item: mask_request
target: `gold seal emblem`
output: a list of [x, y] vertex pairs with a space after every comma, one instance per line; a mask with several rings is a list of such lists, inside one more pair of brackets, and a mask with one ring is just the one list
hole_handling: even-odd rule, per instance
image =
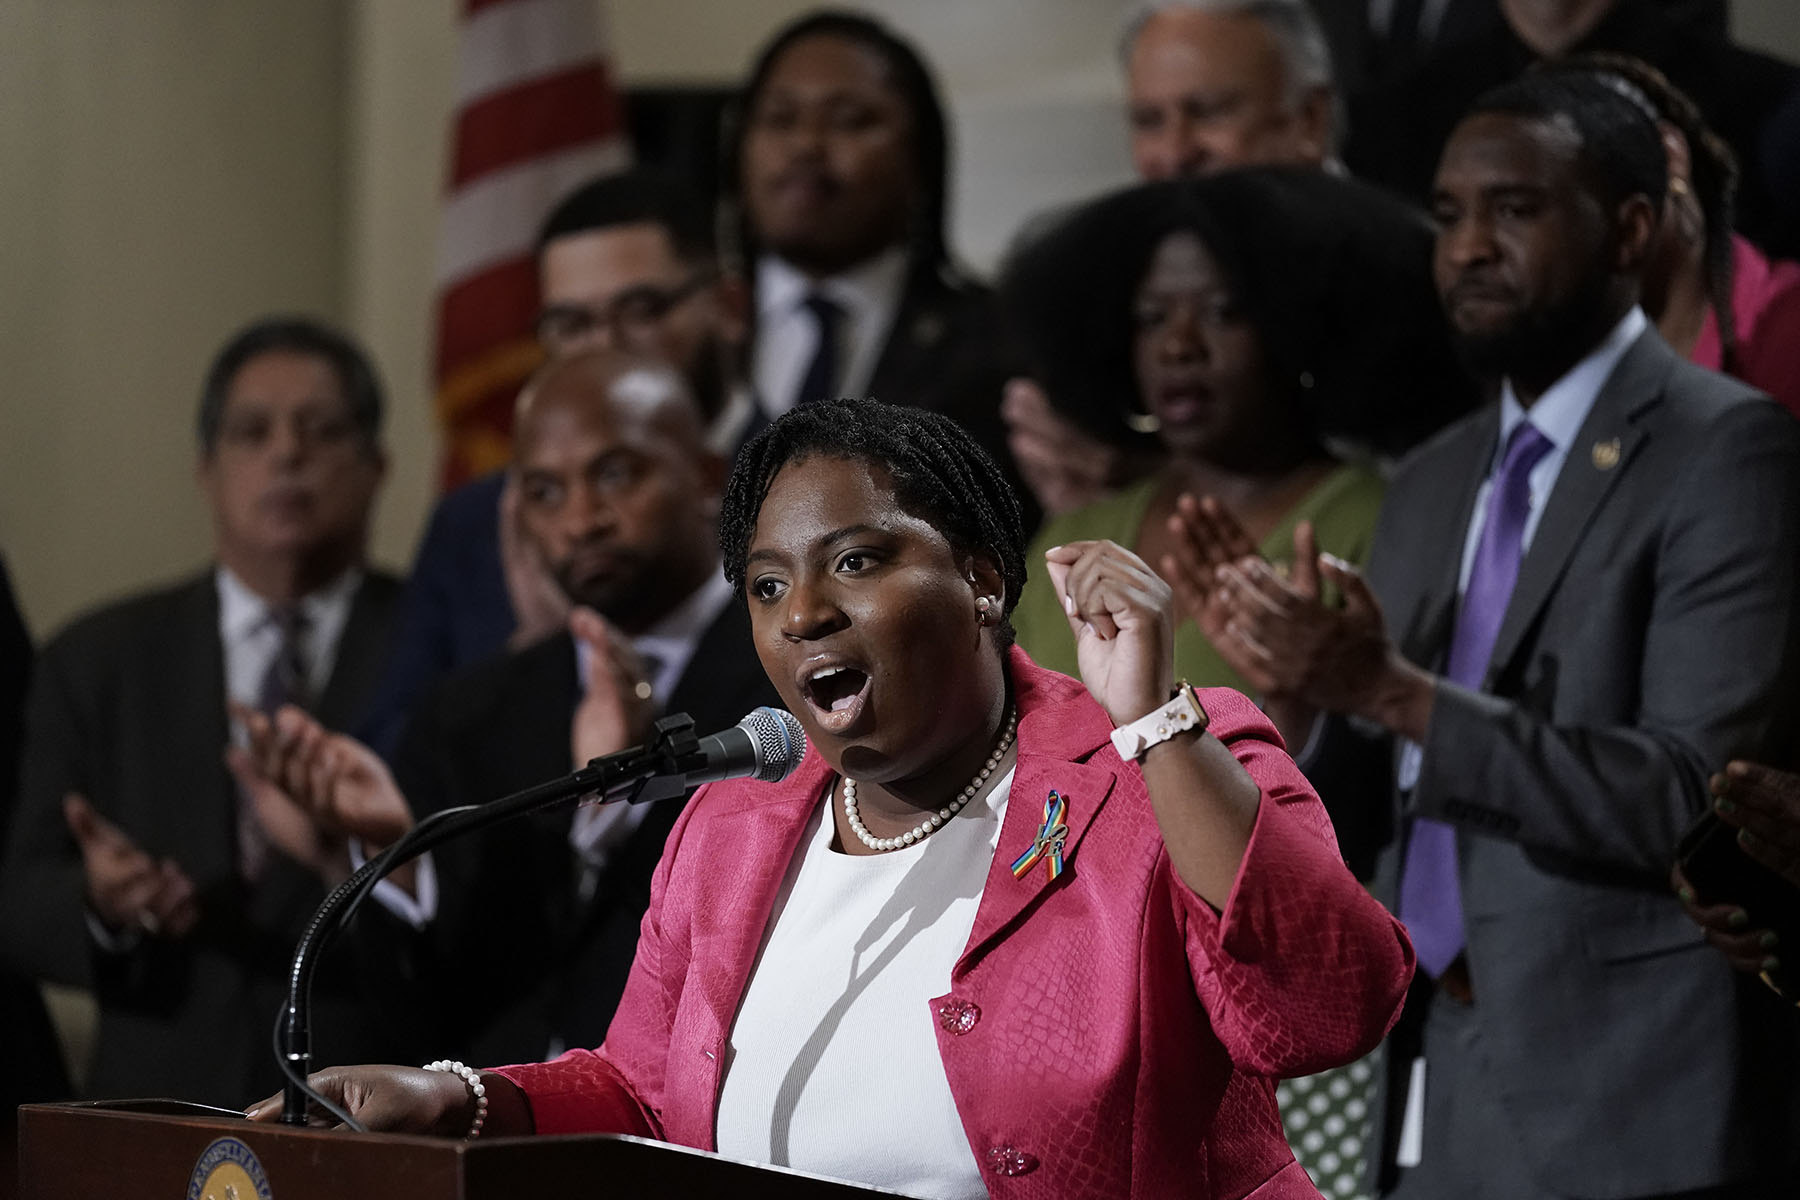
[[218, 1138], [205, 1148], [195, 1165], [187, 1192], [187, 1200], [271, 1200], [271, 1190], [261, 1165], [254, 1152], [241, 1140], [234, 1138]]
[[1621, 443], [1617, 437], [1604, 441], [1596, 442], [1592, 449], [1592, 460], [1594, 467], [1602, 471], [1608, 471], [1617, 466], [1621, 457]]

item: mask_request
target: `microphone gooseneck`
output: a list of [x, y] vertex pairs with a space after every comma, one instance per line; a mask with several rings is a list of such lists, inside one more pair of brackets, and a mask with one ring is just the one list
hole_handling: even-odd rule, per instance
[[643, 802], [680, 796], [699, 783], [746, 777], [770, 783], [786, 778], [803, 760], [807, 743], [797, 719], [784, 710], [762, 706], [728, 730], [702, 738], [694, 736], [692, 718], [681, 712], [657, 720], [649, 743], [594, 760], [569, 775], [484, 804], [444, 810], [427, 817], [332, 891], [315, 911], [297, 945], [291, 965], [287, 1002], [277, 1016], [274, 1032], [276, 1058], [285, 1078], [283, 1124], [306, 1124], [309, 1100], [352, 1129], [363, 1130], [355, 1119], [312, 1089], [306, 1079], [313, 1061], [310, 1025], [311, 982], [319, 954], [390, 871], [448, 840], [522, 815], [583, 803]]

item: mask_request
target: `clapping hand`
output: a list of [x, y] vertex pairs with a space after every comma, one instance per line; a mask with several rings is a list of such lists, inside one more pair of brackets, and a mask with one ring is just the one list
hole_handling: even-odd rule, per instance
[[[285, 706], [273, 717], [238, 706], [233, 711], [247, 733], [248, 746], [233, 746], [225, 752], [228, 767], [252, 803], [258, 822], [272, 844], [291, 858], [334, 881], [348, 873], [347, 840], [353, 836], [373, 850], [387, 846], [413, 827], [410, 807], [381, 759], [370, 749], [349, 736], [330, 732], [297, 707]], [[406, 876], [396, 876], [404, 887]]]
[[523, 527], [520, 511], [521, 506], [520, 485], [516, 472], [508, 471], [501, 494], [499, 520], [499, 548], [504, 580], [516, 623], [507, 643], [511, 649], [521, 649], [557, 632], [568, 618], [570, 604], [535, 543]]
[[[1220, 590], [1218, 572], [1228, 564], [1261, 557], [1257, 547], [1233, 516], [1213, 496], [1198, 498], [1185, 492], [1177, 499], [1174, 512], [1168, 519], [1167, 528], [1174, 541], [1174, 552], [1163, 554], [1160, 565], [1181, 607], [1215, 646], [1224, 641], [1229, 609]], [[1305, 524], [1296, 533], [1297, 553], [1302, 529], [1311, 548], [1311, 527]]]
[[1006, 383], [1000, 411], [1008, 427], [1008, 447], [1026, 482], [1047, 514], [1057, 515], [1078, 509], [1106, 495], [1123, 465], [1124, 453], [1118, 448], [1095, 439], [1055, 411], [1041, 387], [1030, 379], [1016, 378]]
[[647, 666], [622, 633], [591, 608], [577, 607], [570, 613], [568, 625], [577, 645], [584, 648], [584, 694], [571, 723], [571, 753], [576, 767], [646, 740], [658, 708]]
[[193, 884], [172, 859], [155, 860], [119, 827], [101, 816], [83, 796], [72, 792], [64, 797], [65, 822], [80, 847], [86, 880], [86, 896], [89, 907], [107, 928], [116, 932], [136, 931], [153, 937], [176, 939], [186, 936], [198, 921], [199, 909]]
[[[1318, 709], [1302, 696], [1279, 690], [1263, 656], [1233, 628], [1234, 611], [1223, 573], [1232, 568], [1245, 572], [1268, 568], [1279, 578], [1280, 571], [1270, 567], [1241, 525], [1215, 498], [1181, 495], [1167, 524], [1175, 549], [1162, 557], [1163, 574], [1170, 580], [1180, 605], [1228, 665], [1257, 691], [1265, 711], [1291, 748], [1305, 744]], [[1297, 600], [1311, 603], [1321, 601], [1320, 560], [1311, 523], [1302, 521], [1294, 530], [1295, 562], [1285, 581]]]
[[1738, 843], [1749, 856], [1769, 867], [1795, 887], [1800, 889], [1800, 775], [1741, 761], [1733, 761], [1710, 781], [1715, 811], [1723, 821], [1739, 830]]

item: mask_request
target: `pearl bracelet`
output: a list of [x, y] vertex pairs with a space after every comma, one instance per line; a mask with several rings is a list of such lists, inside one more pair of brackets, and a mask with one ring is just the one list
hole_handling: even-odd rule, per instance
[[472, 1140], [478, 1136], [484, 1124], [488, 1110], [488, 1101], [485, 1087], [478, 1072], [459, 1061], [449, 1060], [438, 1060], [425, 1065], [423, 1069], [435, 1072], [452, 1073], [462, 1078], [475, 1098], [476, 1110], [469, 1129], [464, 1136], [464, 1140]]

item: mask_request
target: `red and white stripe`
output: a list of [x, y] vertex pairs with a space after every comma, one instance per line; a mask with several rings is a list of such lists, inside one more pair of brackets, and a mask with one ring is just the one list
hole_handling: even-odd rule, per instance
[[458, 64], [455, 147], [439, 238], [436, 374], [439, 412], [446, 434], [445, 484], [449, 486], [494, 467], [506, 460], [514, 394], [539, 357], [531, 330], [538, 303], [533, 248], [537, 230], [555, 202], [588, 178], [629, 165], [630, 154], [618, 92], [608, 59], [599, 0], [464, 0]]

